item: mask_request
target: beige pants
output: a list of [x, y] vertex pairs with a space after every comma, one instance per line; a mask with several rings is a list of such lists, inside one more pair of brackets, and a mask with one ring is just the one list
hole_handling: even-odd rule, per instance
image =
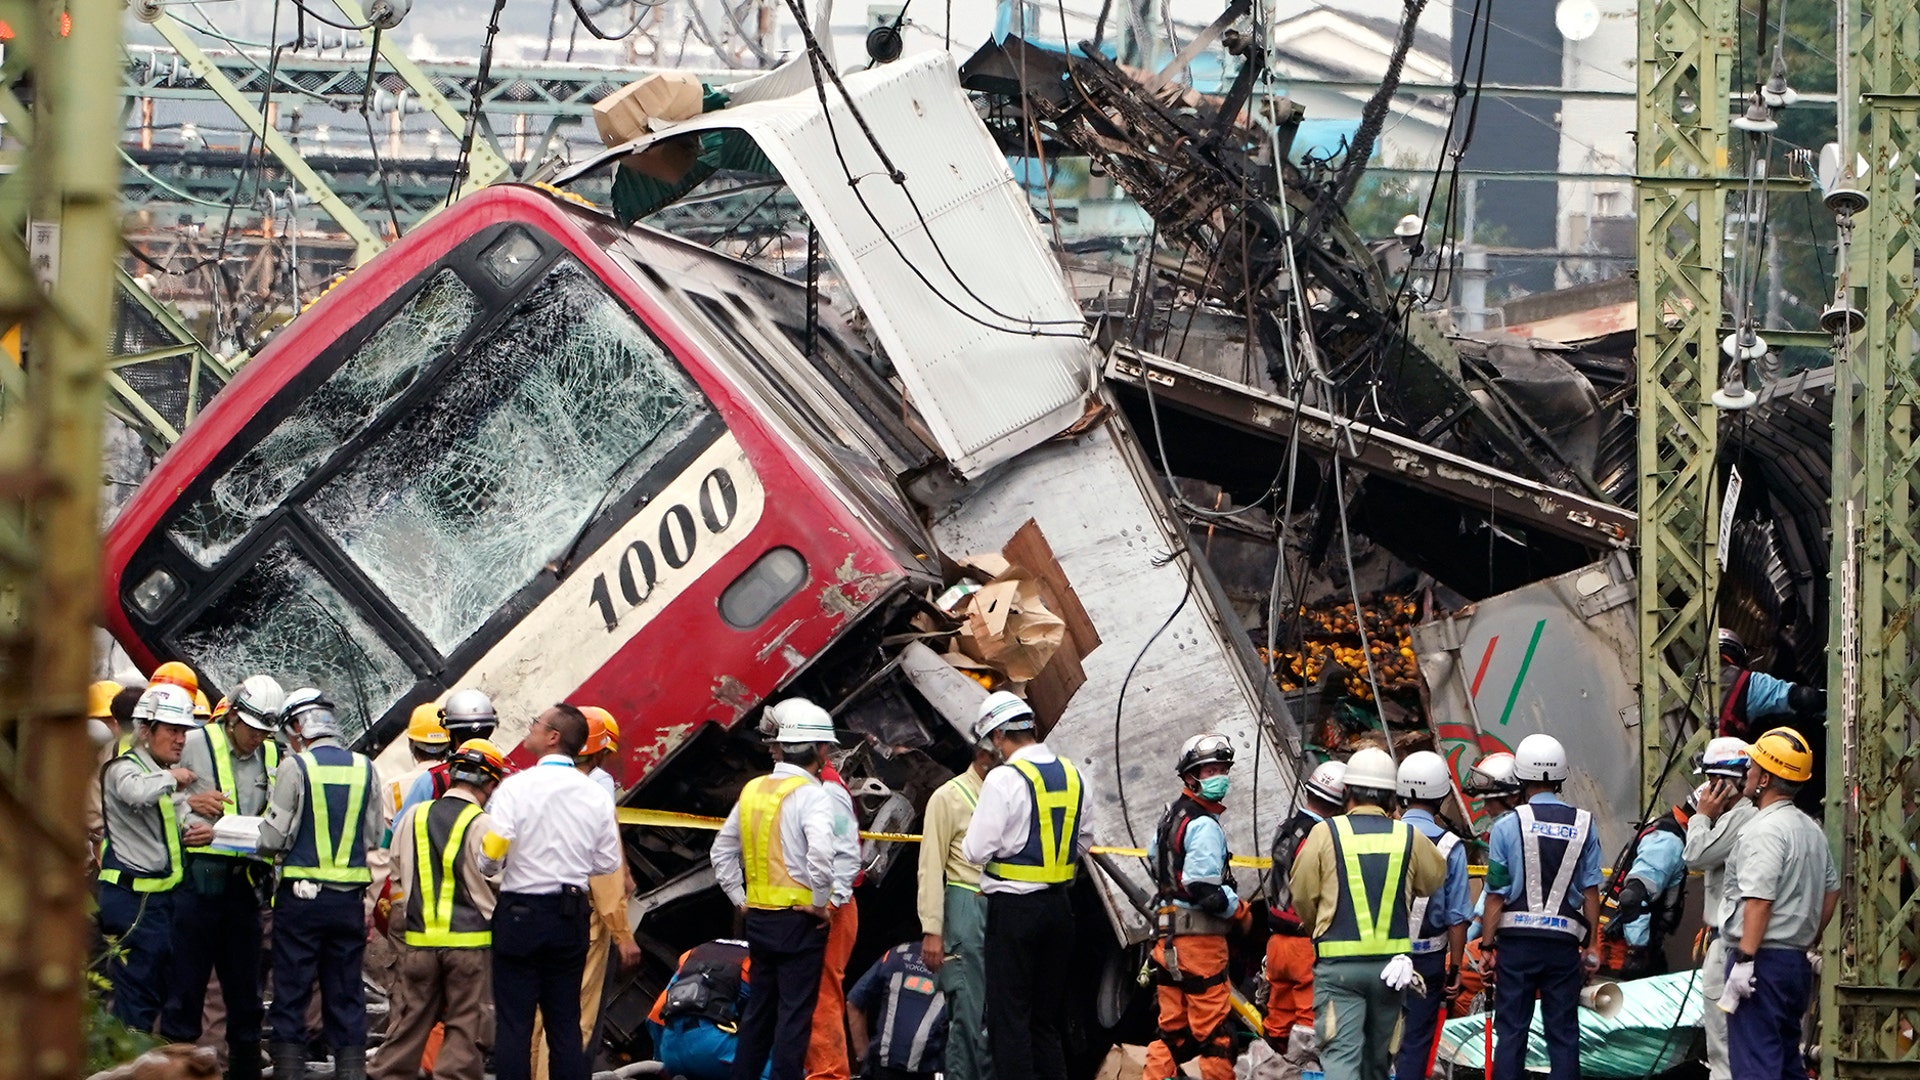
[[[596, 917], [591, 920], [589, 942], [582, 982], [580, 1019], [582, 1044], [590, 1038], [601, 1008], [611, 945], [609, 932], [603, 919]], [[544, 1020], [536, 1010], [533, 1032], [532, 1072], [535, 1080], [549, 1080], [549, 1055], [544, 1030]]]

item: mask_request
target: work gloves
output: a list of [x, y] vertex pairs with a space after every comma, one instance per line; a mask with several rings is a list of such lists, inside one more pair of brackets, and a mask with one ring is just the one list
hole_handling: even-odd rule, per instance
[[1392, 957], [1385, 966], [1381, 975], [1382, 980], [1391, 990], [1404, 991], [1410, 987], [1419, 986], [1417, 993], [1424, 993], [1424, 982], [1415, 971], [1410, 955], [1403, 954]]
[[1750, 997], [1755, 991], [1755, 965], [1751, 958], [1734, 963], [1726, 978], [1724, 991], [1719, 1001], [1719, 1007], [1724, 1013], [1732, 1014], [1746, 998]]

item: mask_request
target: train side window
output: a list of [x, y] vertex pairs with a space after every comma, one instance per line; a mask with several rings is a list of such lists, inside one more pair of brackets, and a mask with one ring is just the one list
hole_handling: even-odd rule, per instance
[[807, 566], [803, 557], [792, 548], [779, 547], [766, 552], [724, 589], [719, 600], [719, 610], [723, 620], [736, 629], [746, 630], [758, 626], [804, 585], [807, 579]]

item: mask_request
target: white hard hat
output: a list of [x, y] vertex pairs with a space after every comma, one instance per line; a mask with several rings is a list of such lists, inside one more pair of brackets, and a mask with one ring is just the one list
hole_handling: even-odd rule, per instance
[[1313, 794], [1326, 802], [1337, 806], [1345, 801], [1344, 780], [1347, 770], [1346, 763], [1330, 759], [1316, 767], [1305, 782], [1305, 787]]
[[203, 721], [195, 715], [193, 695], [182, 687], [169, 683], [160, 683], [150, 686], [143, 694], [139, 702], [144, 709], [146, 721], [151, 724], [161, 724], [189, 728], [200, 728]]
[[1440, 800], [1447, 796], [1451, 788], [1451, 772], [1445, 760], [1433, 751], [1419, 751], [1409, 755], [1401, 761], [1397, 773], [1397, 790], [1400, 797], [1425, 800]]
[[1527, 782], [1560, 782], [1567, 778], [1569, 770], [1567, 754], [1562, 744], [1553, 737], [1540, 732], [1524, 737], [1515, 751], [1515, 778]]
[[1734, 737], [1718, 737], [1709, 741], [1694, 770], [1696, 775], [1726, 776], [1732, 778], [1744, 778], [1750, 762], [1750, 747], [1745, 741]]
[[325, 736], [340, 737], [342, 733], [331, 703], [320, 689], [309, 687], [297, 689], [286, 696], [282, 717], [284, 725], [307, 740]]
[[975, 742], [982, 742], [994, 731], [1031, 730], [1034, 726], [1034, 714], [1027, 702], [1007, 691], [994, 691], [982, 702], [974, 729]]
[[835, 743], [839, 740], [831, 716], [823, 708], [804, 698], [794, 697], [767, 707], [767, 714], [773, 718], [775, 725], [774, 733], [768, 741], [784, 745], [799, 745], [819, 743]]
[[1209, 732], [1193, 736], [1182, 747], [1176, 769], [1178, 775], [1184, 777], [1204, 764], [1214, 763], [1232, 766], [1235, 758], [1235, 752], [1228, 737], [1218, 733]]
[[1346, 789], [1361, 788], [1391, 793], [1397, 789], [1398, 780], [1396, 767], [1392, 758], [1386, 751], [1371, 746], [1355, 751], [1348, 760], [1344, 781]]
[[115, 729], [103, 721], [96, 718], [88, 718], [88, 730], [89, 736], [96, 746], [103, 746], [114, 741]]
[[1502, 750], [1482, 755], [1470, 769], [1467, 784], [1470, 793], [1477, 795], [1509, 795], [1517, 792], [1519, 788], [1515, 775], [1515, 759], [1513, 754]]
[[256, 730], [272, 732], [276, 727], [286, 704], [286, 694], [276, 679], [267, 675], [254, 675], [246, 679], [231, 700], [230, 711], [238, 715], [242, 722]]

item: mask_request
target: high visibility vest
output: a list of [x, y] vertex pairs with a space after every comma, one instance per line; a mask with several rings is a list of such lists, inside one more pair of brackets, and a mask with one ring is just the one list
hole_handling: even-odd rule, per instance
[[1347, 815], [1328, 820], [1335, 861], [1343, 876], [1333, 917], [1325, 933], [1315, 940], [1317, 956], [1334, 959], [1386, 957], [1411, 951], [1405, 877], [1414, 843], [1412, 827], [1378, 814]]
[[[1448, 947], [1448, 927], [1429, 920], [1429, 910], [1434, 896], [1417, 897], [1412, 903], [1409, 920], [1414, 932], [1419, 935], [1413, 941], [1411, 951], [1415, 954], [1428, 954], [1443, 951]], [[1446, 832], [1434, 843], [1443, 860], [1449, 860], [1452, 852], [1461, 842], [1459, 836], [1451, 832]]]
[[[966, 803], [970, 811], [977, 810], [978, 802], [978, 793], [966, 781], [966, 774], [962, 773], [949, 780], [944, 786], [952, 788]], [[981, 892], [978, 884], [947, 879], [945, 884], [976, 893]], [[964, 830], [962, 830], [957, 836], [964, 836]]]
[[403, 937], [408, 946], [436, 948], [487, 948], [491, 943], [489, 923], [474, 906], [457, 868], [467, 831], [482, 811], [477, 804], [449, 796], [413, 809], [416, 878], [407, 905], [407, 922]]
[[[111, 842], [111, 815], [103, 815], [107, 825], [107, 835], [102, 845], [98, 880], [105, 883], [123, 885], [138, 893], [154, 893], [170, 891], [182, 881], [183, 864], [179, 829], [172, 795], [168, 794], [159, 800], [158, 807], [167, 847], [168, 869], [162, 873], [152, 873], [131, 868], [113, 854]], [[138, 754], [128, 751], [118, 756], [131, 760], [142, 773], [153, 772]]]
[[286, 880], [310, 880], [339, 884], [367, 884], [372, 875], [366, 864], [366, 839], [359, 834], [371, 777], [371, 767], [365, 758], [339, 747], [322, 745], [294, 756], [306, 773], [308, 805], [281, 869], [281, 877]]
[[[217, 787], [237, 813], [238, 793], [234, 775], [231, 743], [225, 729], [216, 723], [199, 729], [205, 736], [214, 768]], [[264, 764], [270, 779], [278, 765], [278, 746], [270, 737], [263, 742], [259, 750], [264, 756]], [[188, 853], [240, 858], [251, 858], [241, 853], [205, 846], [187, 848]]]
[[1025, 759], [1008, 762], [1028, 784], [1032, 805], [1027, 842], [1020, 852], [986, 864], [984, 872], [1002, 880], [1060, 885], [1075, 880], [1079, 855], [1076, 850], [1077, 827], [1082, 808], [1082, 781], [1076, 769], [1066, 760], [1058, 757], [1052, 762], [1040, 764]]
[[1584, 940], [1588, 931], [1580, 893], [1571, 885], [1593, 825], [1590, 812], [1558, 803], [1525, 803], [1514, 811], [1522, 848], [1522, 866], [1515, 871], [1523, 886], [1518, 895], [1508, 897], [1499, 922], [1500, 931], [1547, 938], [1572, 937], [1576, 942]]
[[739, 822], [742, 858], [748, 908], [764, 910], [781, 910], [813, 904], [814, 891], [793, 877], [787, 868], [779, 821], [782, 804], [789, 795], [811, 781], [805, 776], [779, 777], [768, 775], [751, 780], [742, 791], [739, 807]]

